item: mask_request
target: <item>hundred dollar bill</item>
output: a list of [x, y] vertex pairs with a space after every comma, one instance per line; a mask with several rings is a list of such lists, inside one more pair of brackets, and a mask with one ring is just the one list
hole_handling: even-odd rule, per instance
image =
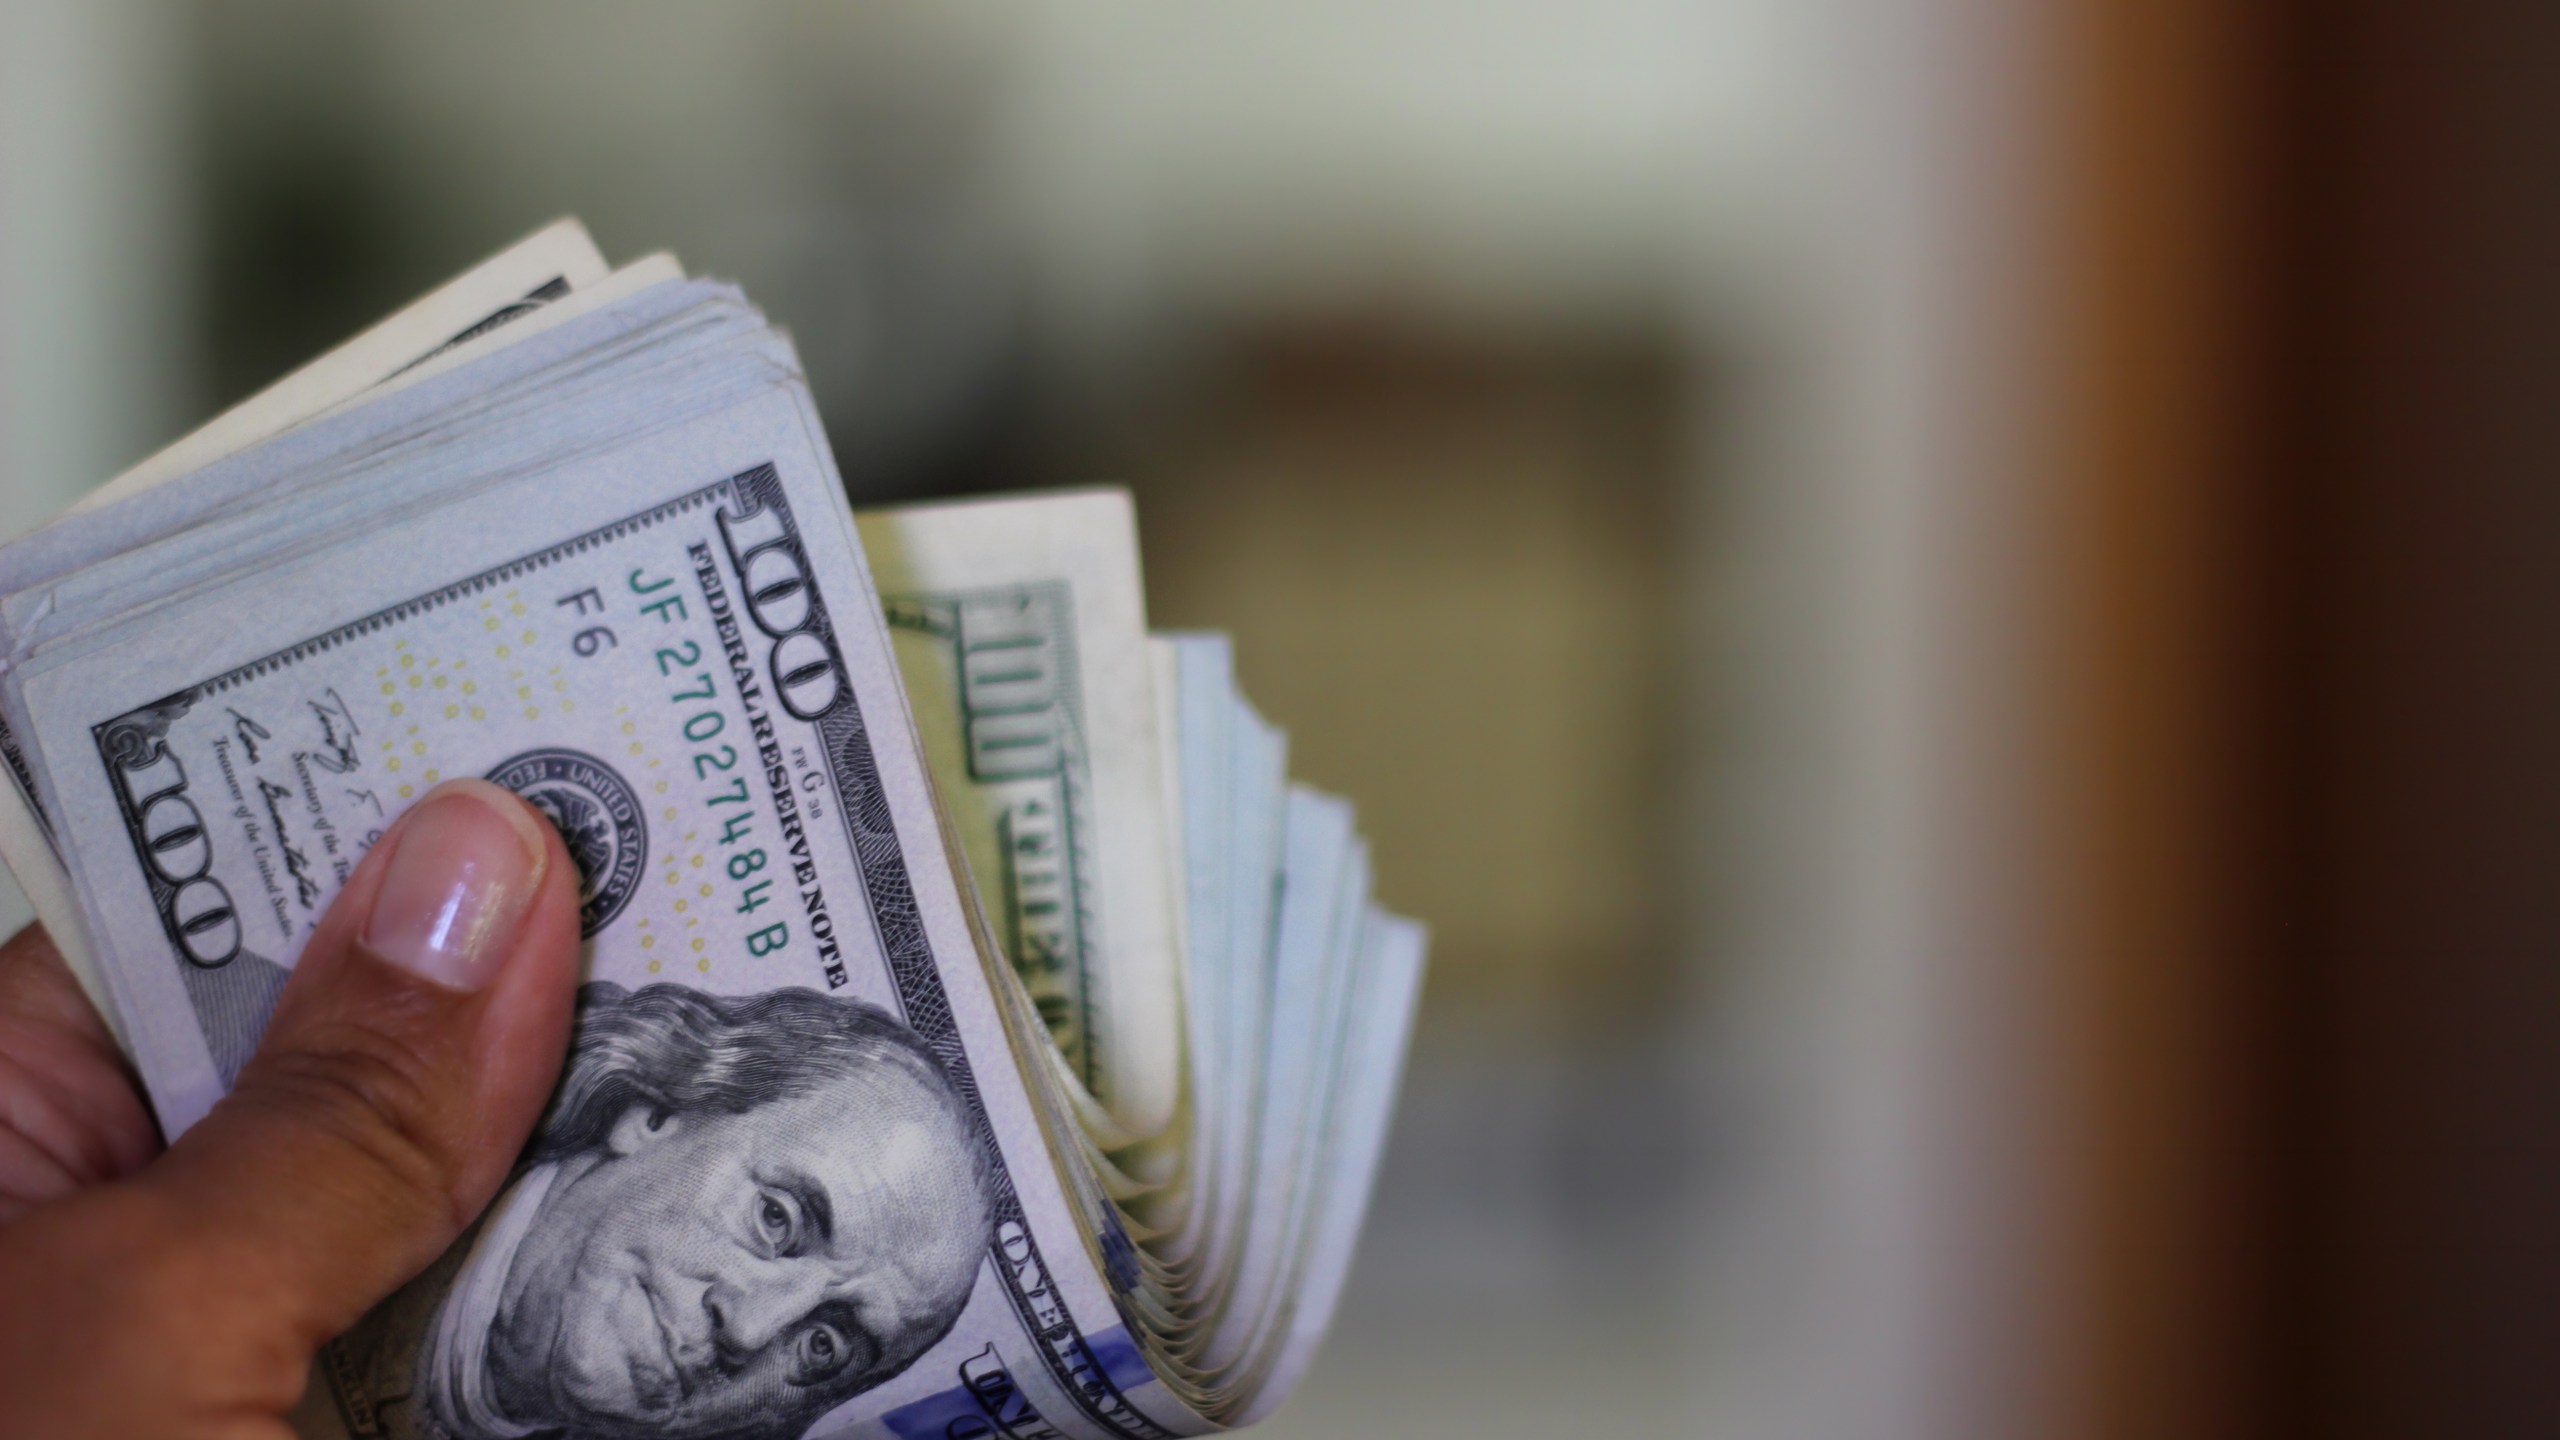
[[1167, 834], [1166, 756], [1146, 629], [1134, 517], [1125, 491], [1094, 490], [862, 512], [856, 520], [877, 579], [925, 753], [998, 936], [1075, 1079], [1110, 1113], [1120, 1144], [1155, 1136], [1173, 1120], [1183, 1083], [1182, 987], [1178, 943], [1181, 861]]
[[607, 273], [572, 223], [524, 242], [111, 484], [107, 495], [0, 551], [0, 844], [133, 1057], [169, 1134], [199, 1119], [240, 1072], [317, 917], [403, 808], [443, 778], [477, 775], [521, 792], [559, 827], [580, 870], [589, 977], [561, 1095], [491, 1211], [431, 1270], [330, 1348], [299, 1423], [307, 1433], [444, 1440], [531, 1436], [1161, 1436], [1254, 1421], [1297, 1383], [1330, 1321], [1375, 1172], [1421, 970], [1422, 931], [1379, 911], [1349, 804], [1287, 784], [1285, 738], [1240, 696], [1222, 637], [1147, 638], [1128, 499], [1097, 491], [850, 515], [789, 345], [732, 287], [688, 279], [663, 255]]
[[[73, 509], [82, 513], [134, 496], [311, 418], [383, 382], [484, 337], [606, 277], [608, 266], [580, 222], [565, 217], [513, 244], [145, 459], [84, 497]], [[8, 775], [0, 790], [0, 851], [91, 999], [121, 1036], [121, 1023], [104, 991], [18, 742], [0, 716], [0, 761]], [[0, 574], [0, 586], [15, 589], [45, 577]]]
[[[29, 760], [153, 1103], [172, 1135], [203, 1115], [239, 1070], [317, 917], [400, 808], [445, 776], [481, 775], [521, 792], [559, 825], [581, 870], [589, 974], [561, 1098], [498, 1201], [464, 1241], [324, 1357], [330, 1428], [357, 1435], [473, 1440], [530, 1435], [1169, 1435], [1206, 1429], [1152, 1370], [1104, 1266], [1114, 1246], [1074, 1210], [972, 933], [881, 612], [804, 387], [794, 377], [672, 427], [627, 417], [634, 438], [456, 491], [449, 502], [72, 629], [23, 657], [13, 677]], [[612, 387], [596, 387], [560, 423], [596, 423]], [[660, 1299], [708, 1293], [722, 1309]], [[293, 503], [331, 514], [316, 489]]]

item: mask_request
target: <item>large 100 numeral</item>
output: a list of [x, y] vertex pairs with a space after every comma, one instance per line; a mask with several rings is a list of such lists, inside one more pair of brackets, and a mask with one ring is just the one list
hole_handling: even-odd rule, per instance
[[181, 762], [156, 738], [119, 763], [118, 778], [124, 790], [142, 859], [160, 884], [154, 887], [167, 928], [187, 961], [205, 968], [217, 968], [237, 957], [242, 940], [241, 926], [227, 889], [209, 873], [213, 849], [200, 813], [184, 792], [187, 782]]
[[723, 540], [738, 575], [750, 618], [774, 643], [769, 654], [769, 672], [782, 707], [799, 721], [813, 721], [833, 707], [845, 683], [819, 627], [823, 619], [799, 551], [775, 507], [762, 506], [737, 516], [722, 510], [717, 517]]

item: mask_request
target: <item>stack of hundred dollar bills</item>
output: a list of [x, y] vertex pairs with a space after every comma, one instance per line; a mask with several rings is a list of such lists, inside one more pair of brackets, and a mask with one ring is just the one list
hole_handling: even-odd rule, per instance
[[[169, 1135], [203, 1117], [246, 1062], [313, 924], [384, 826], [444, 777], [483, 776], [516, 790], [559, 825], [582, 872], [587, 976], [564, 1096], [489, 1214], [435, 1266], [325, 1351], [301, 1421], [311, 1433], [477, 1440], [527, 1436], [1159, 1437], [1251, 1424], [1299, 1380], [1334, 1311], [1378, 1164], [1422, 971], [1422, 931], [1377, 909], [1349, 805], [1288, 783], [1285, 737], [1240, 697], [1223, 637], [1147, 633], [1132, 507], [1117, 491], [852, 512], [791, 345], [732, 285], [688, 278], [663, 254], [614, 270], [567, 220], [494, 257], [173, 445], [0, 554], [0, 709], [8, 770], [0, 849], [137, 1067]], [[661, 1203], [596, 1215], [576, 1197], [600, 1181]], [[682, 1118], [688, 1161], [632, 1139]]]

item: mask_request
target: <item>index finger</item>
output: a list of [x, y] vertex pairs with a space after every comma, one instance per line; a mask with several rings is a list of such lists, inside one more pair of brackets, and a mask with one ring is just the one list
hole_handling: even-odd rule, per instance
[[131, 1173], [158, 1152], [159, 1139], [135, 1080], [104, 1023], [41, 925], [29, 925], [0, 948], [0, 1219], [68, 1193]]

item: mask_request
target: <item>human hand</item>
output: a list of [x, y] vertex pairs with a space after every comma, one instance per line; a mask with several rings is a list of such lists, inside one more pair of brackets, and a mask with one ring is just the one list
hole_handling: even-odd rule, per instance
[[481, 781], [441, 785], [397, 821], [359, 865], [304, 949], [257, 1052], [227, 1097], [165, 1152], [109, 1036], [41, 930], [29, 927], [0, 954], [0, 1436], [282, 1440], [317, 1348], [434, 1260], [489, 1203], [536, 1123], [565, 1056], [579, 951], [578, 875], [555, 831], [512, 794]]

